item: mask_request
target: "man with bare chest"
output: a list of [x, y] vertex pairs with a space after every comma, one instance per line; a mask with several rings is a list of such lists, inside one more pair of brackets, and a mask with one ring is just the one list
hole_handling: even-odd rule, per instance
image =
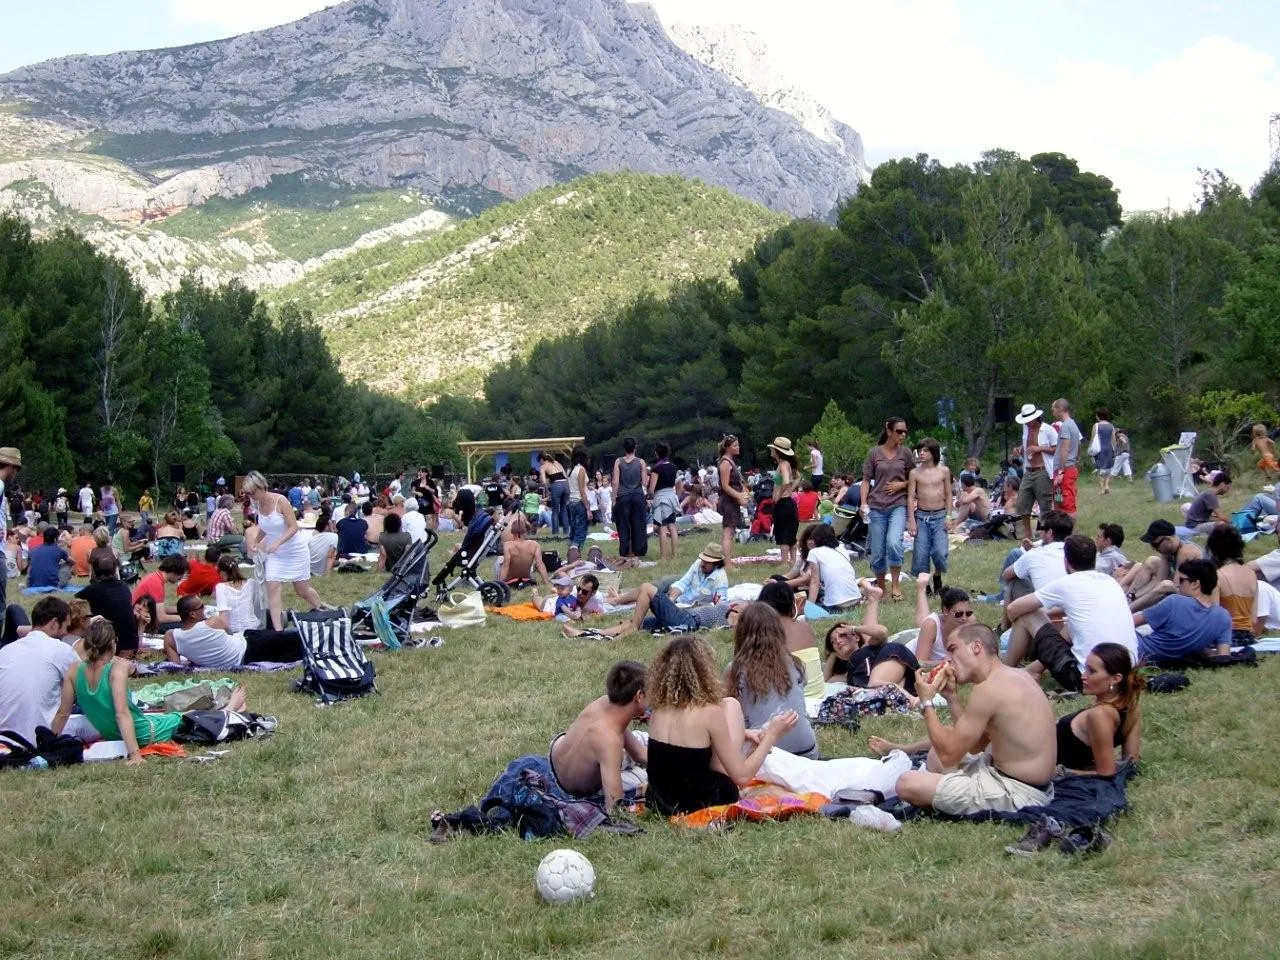
[[912, 568], [913, 578], [929, 571], [931, 563], [933, 567], [933, 591], [938, 594], [942, 588], [942, 577], [947, 569], [949, 549], [947, 530], [947, 515], [951, 505], [952, 483], [950, 469], [940, 464], [940, 446], [937, 440], [927, 436], [921, 440], [917, 448], [919, 459], [918, 465], [908, 478], [907, 517], [907, 530], [914, 538]]
[[622, 775], [625, 754], [641, 767], [647, 763], [647, 751], [644, 743], [629, 730], [630, 724], [644, 715], [646, 708], [644, 689], [646, 665], [633, 661], [620, 661], [611, 668], [606, 678], [606, 695], [588, 704], [571, 726], [553, 740], [549, 753], [549, 762], [554, 779], [565, 793], [580, 798], [594, 798], [603, 793], [606, 812], [624, 799]]

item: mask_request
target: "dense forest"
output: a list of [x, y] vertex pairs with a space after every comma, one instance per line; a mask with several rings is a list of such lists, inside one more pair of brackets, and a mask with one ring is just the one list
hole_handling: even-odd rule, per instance
[[1098, 405], [1151, 446], [1173, 441], [1181, 429], [1198, 428], [1224, 452], [1243, 424], [1273, 417], [1280, 386], [1274, 374], [1280, 343], [1280, 175], [1273, 169], [1248, 195], [1217, 172], [1202, 173], [1198, 203], [1191, 211], [1137, 214], [1125, 220], [1112, 182], [1057, 152], [1023, 158], [995, 150], [971, 165], [945, 166], [924, 155], [880, 164], [868, 185], [841, 207], [834, 225], [796, 220], [765, 237], [732, 271], [734, 283], [686, 283], [661, 300], [645, 296], [581, 334], [542, 343], [528, 357], [493, 370], [485, 382], [486, 410], [466, 426], [475, 437], [585, 434], [590, 445], [612, 452], [623, 435], [669, 440], [686, 455], [706, 455], [724, 429], [747, 437], [756, 452], [775, 435], [825, 437], [851, 462], [888, 414], [902, 414], [948, 441], [952, 450], [982, 454], [997, 437], [992, 400], [1002, 394], [1047, 406], [1056, 396], [1068, 396], [1086, 425]]
[[884, 163], [831, 224], [797, 220], [767, 233], [725, 278], [678, 282], [667, 295], [643, 294], [613, 309], [584, 331], [545, 341], [486, 375], [483, 398], [444, 397], [423, 408], [345, 381], [320, 329], [290, 302], [274, 310], [240, 285], [209, 289], [193, 281], [157, 302], [147, 302], [124, 269], [68, 230], [39, 240], [17, 218], [0, 218], [0, 443], [22, 447], [28, 490], [109, 478], [130, 488], [165, 482], [174, 463], [195, 474], [256, 468], [272, 472], [383, 470], [402, 464], [457, 462], [456, 440], [582, 434], [594, 453], [610, 456], [628, 434], [647, 444], [664, 438], [684, 457], [708, 456], [723, 431], [742, 435], [749, 460], [773, 435], [822, 438], [832, 470], [853, 465], [886, 414], [902, 413], [958, 450], [982, 454], [998, 437], [991, 410], [997, 395], [1045, 405], [1059, 394], [1071, 398], [1083, 423], [1099, 405], [1149, 446], [1171, 441], [1182, 428], [1201, 429], [1210, 453], [1226, 454], [1242, 429], [1258, 419], [1275, 424], [1280, 356], [1280, 170], [1272, 169], [1248, 194], [1218, 173], [1205, 173], [1194, 210], [1122, 216], [1112, 183], [1058, 152], [1023, 158], [995, 150], [971, 165], [945, 166], [923, 155]]

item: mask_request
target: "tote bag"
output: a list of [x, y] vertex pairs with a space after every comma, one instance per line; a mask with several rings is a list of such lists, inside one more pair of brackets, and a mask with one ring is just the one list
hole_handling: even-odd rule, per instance
[[481, 596], [477, 590], [465, 593], [455, 592], [450, 594], [446, 602], [441, 604], [437, 610], [437, 616], [442, 626], [453, 628], [482, 625], [485, 623], [485, 613]]

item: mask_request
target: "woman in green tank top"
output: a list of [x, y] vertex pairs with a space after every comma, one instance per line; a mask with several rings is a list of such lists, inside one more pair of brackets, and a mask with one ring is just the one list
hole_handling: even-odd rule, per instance
[[[182, 718], [182, 713], [149, 714], [142, 712], [130, 695], [127, 686], [130, 665], [115, 660], [116, 634], [110, 622], [95, 619], [83, 639], [87, 662], [68, 672], [63, 683], [61, 702], [51, 728], [57, 735], [62, 732], [74, 703], [78, 702], [87, 719], [105, 740], [124, 740], [128, 753], [128, 764], [144, 763], [139, 751], [141, 746], [172, 740]], [[245, 710], [245, 698], [242, 688], [236, 688], [226, 709]]]

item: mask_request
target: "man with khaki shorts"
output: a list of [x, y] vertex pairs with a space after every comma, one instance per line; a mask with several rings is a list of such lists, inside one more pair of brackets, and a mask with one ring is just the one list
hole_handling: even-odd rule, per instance
[[1059, 445], [1059, 433], [1053, 426], [1043, 421], [1043, 411], [1031, 403], [1023, 405], [1015, 420], [1023, 429], [1022, 443], [1019, 449], [1024, 459], [1024, 473], [1019, 485], [1015, 507], [1016, 513], [1024, 519], [1024, 536], [1030, 539], [1032, 526], [1030, 515], [1033, 503], [1038, 504], [1042, 516], [1053, 507], [1055, 462], [1054, 455]]
[[[1009, 812], [1053, 801], [1052, 778], [1057, 761], [1055, 723], [1052, 707], [1036, 681], [1026, 672], [1000, 663], [997, 636], [985, 625], [970, 623], [954, 631], [946, 641], [947, 660], [931, 679], [924, 669], [916, 675], [917, 708], [926, 723], [931, 748], [925, 770], [902, 773], [897, 782], [897, 794], [909, 803], [959, 817], [989, 811]], [[941, 724], [931, 700], [941, 691], [956, 723], [950, 727]], [[958, 699], [958, 684], [974, 684], [967, 706]]]

